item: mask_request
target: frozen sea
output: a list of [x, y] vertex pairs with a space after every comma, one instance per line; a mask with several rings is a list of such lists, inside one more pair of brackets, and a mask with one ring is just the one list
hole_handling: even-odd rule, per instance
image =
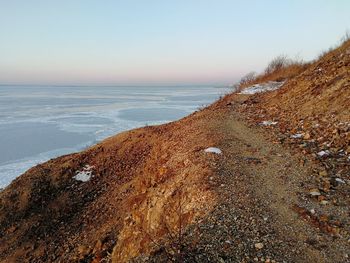
[[179, 119], [193, 112], [202, 106], [209, 104], [228, 91], [228, 88], [221, 88], [205, 86], [151, 87], [152, 86], [124, 87], [119, 86], [115, 87], [39, 86], [0, 86], [0, 188], [7, 186], [12, 180], [34, 165], [64, 154], [79, 151], [108, 137], [123, 131], [146, 125], [160, 124]]

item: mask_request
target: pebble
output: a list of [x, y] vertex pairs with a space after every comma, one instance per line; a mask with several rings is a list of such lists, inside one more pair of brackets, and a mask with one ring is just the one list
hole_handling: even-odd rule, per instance
[[261, 249], [264, 247], [263, 243], [257, 243], [253, 246], [255, 246], [255, 248], [260, 250]]
[[303, 134], [293, 134], [295, 135], [291, 135], [290, 137], [296, 139], [304, 137], [303, 136]]
[[310, 195], [313, 196], [320, 196], [321, 195], [318, 189], [311, 189], [309, 192]]
[[312, 136], [308, 133], [307, 133], [302, 137], [306, 140], [309, 140], [311, 137]]
[[339, 183], [345, 184], [345, 181], [339, 178], [334, 179]]
[[316, 154], [321, 157], [323, 156], [327, 156], [331, 153], [327, 150], [325, 151], [321, 151]]
[[323, 170], [324, 171], [320, 171], [319, 174], [320, 176], [324, 177], [328, 176], [328, 175], [327, 171]]

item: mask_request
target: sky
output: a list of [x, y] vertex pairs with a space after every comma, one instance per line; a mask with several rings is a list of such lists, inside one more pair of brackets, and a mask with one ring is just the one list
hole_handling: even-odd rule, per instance
[[166, 85], [193, 84], [228, 84], [233, 83], [246, 73], [252, 71], [260, 72], [272, 58], [281, 54], [308, 60], [315, 58], [320, 52], [334, 46], [350, 27], [350, 0], [244, 0], [240, 1], [228, 0], [81, 0], [21, 0], [0, 0], [0, 84], [63, 85]]

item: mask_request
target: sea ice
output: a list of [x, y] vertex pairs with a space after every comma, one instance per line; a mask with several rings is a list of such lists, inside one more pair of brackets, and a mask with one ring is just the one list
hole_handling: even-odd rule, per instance
[[222, 154], [222, 151], [218, 148], [214, 147], [210, 147], [204, 150], [206, 153], [209, 153]]

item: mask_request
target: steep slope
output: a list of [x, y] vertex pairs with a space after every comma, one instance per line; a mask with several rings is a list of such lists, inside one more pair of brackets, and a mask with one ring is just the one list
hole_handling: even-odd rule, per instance
[[294, 148], [298, 147], [304, 155], [311, 155], [313, 161], [322, 167], [320, 173], [324, 177], [315, 179], [314, 186], [326, 191], [334, 202], [341, 202], [348, 199], [350, 192], [329, 191], [329, 185], [336, 180], [343, 182], [350, 179], [350, 51], [350, 39], [339, 47], [329, 52], [313, 63], [299, 75], [289, 80], [278, 90], [268, 93], [251, 96], [238, 111], [244, 112], [251, 121], [256, 124], [272, 120], [277, 124], [266, 128], [276, 131], [278, 141], [290, 144]]
[[300, 117], [311, 117], [315, 115], [331, 115], [341, 121], [350, 121], [350, 39], [338, 48], [326, 54], [317, 61], [310, 65], [303, 73], [287, 82], [283, 88], [274, 93], [267, 94], [263, 95], [264, 107], [278, 107], [282, 110], [290, 112]]
[[[230, 94], [212, 105], [179, 121], [159, 126], [137, 129], [114, 136], [82, 152], [56, 158], [29, 170], [0, 193], [0, 262], [7, 262], [248, 262], [349, 262], [350, 241], [350, 148], [349, 77], [350, 41], [310, 65], [299, 75], [288, 80], [279, 90], [255, 95]], [[217, 147], [223, 151], [218, 154], [204, 151], [209, 147]], [[261, 125], [262, 120], [276, 125]]]
[[[213, 171], [205, 160], [207, 154], [202, 150], [215, 144], [215, 138], [205, 126], [210, 116], [202, 117], [204, 113], [199, 113], [180, 122], [154, 127], [146, 127], [117, 135], [83, 152], [58, 158], [33, 168], [17, 179], [0, 194], [0, 260], [7, 262], [43, 262], [58, 261], [69, 262], [83, 260], [87, 261], [97, 258], [109, 257], [114, 247], [113, 257], [119, 262], [126, 260], [140, 252], [147, 252], [150, 248], [151, 240], [156, 240], [176, 228], [178, 224], [176, 205], [181, 198], [183, 225], [206, 213], [215, 201], [215, 196], [207, 189], [206, 181]], [[78, 181], [73, 177], [87, 165], [92, 166], [92, 179], [86, 182]]]
[[[299, 132], [304, 133], [313, 139], [325, 138], [329, 141], [332, 141], [333, 147], [346, 149], [350, 142], [350, 45], [350, 39], [338, 48], [326, 54], [318, 60], [313, 63], [299, 75], [293, 78], [288, 80], [282, 88], [274, 92], [256, 95], [247, 104], [254, 105], [254, 115], [260, 115], [264, 118], [273, 118], [277, 119], [285, 126], [284, 129], [288, 129], [292, 132]], [[326, 141], [322, 139], [318, 143], [323, 143]]]

